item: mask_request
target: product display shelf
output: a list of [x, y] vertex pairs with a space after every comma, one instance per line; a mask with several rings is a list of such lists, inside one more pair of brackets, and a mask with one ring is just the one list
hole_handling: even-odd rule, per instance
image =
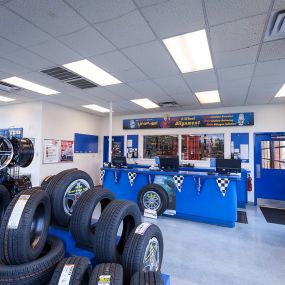
[[[90, 250], [77, 247], [76, 243], [72, 236], [70, 232], [63, 229], [52, 226], [52, 227], [49, 228], [49, 234], [56, 237], [60, 238], [64, 243], [66, 253], [66, 257], [73, 256], [84, 256], [90, 259], [92, 266], [94, 267], [96, 263], [95, 261], [95, 257], [94, 253]], [[170, 276], [165, 274], [162, 274], [164, 282], [164, 285], [170, 285]]]

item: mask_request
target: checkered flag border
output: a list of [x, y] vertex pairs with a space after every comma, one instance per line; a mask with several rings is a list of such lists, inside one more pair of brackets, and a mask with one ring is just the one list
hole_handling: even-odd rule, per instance
[[103, 182], [105, 174], [105, 170], [103, 169], [101, 169], [100, 172], [100, 179], [101, 184], [102, 186]]
[[137, 173], [133, 172], [128, 172], [128, 176], [131, 187], [133, 186], [135, 179], [137, 175]]
[[184, 176], [180, 176], [177, 175], [173, 176], [173, 179], [176, 186], [179, 192], [181, 192], [182, 187], [184, 180]]
[[216, 180], [222, 194], [224, 196], [226, 195], [226, 191], [228, 186], [230, 182], [231, 181], [227, 178], [217, 178]]

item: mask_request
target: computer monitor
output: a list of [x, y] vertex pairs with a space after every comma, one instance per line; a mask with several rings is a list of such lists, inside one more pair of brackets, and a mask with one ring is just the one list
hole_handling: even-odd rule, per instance
[[126, 157], [124, 156], [113, 156], [112, 159], [112, 165], [118, 167], [128, 166], [127, 165]]
[[241, 160], [239, 159], [216, 159], [216, 171], [220, 173], [240, 173], [241, 171]]
[[159, 164], [160, 169], [167, 171], [167, 170], [178, 171], [179, 169], [179, 156], [158, 156], [158, 162], [159, 160], [158, 166]]

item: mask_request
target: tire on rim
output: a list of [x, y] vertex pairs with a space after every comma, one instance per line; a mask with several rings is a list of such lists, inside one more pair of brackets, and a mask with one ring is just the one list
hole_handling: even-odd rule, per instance
[[96, 257], [96, 263], [120, 263], [124, 247], [127, 239], [132, 229], [141, 223], [141, 214], [137, 205], [131, 201], [119, 200], [115, 200], [110, 203], [106, 208], [102, 214], [97, 224], [96, 229], [96, 233], [94, 237], [93, 243], [93, 247]]
[[160, 272], [136, 272], [132, 277], [130, 285], [163, 285], [163, 280]]
[[40, 187], [44, 190], [46, 190], [47, 187], [51, 180], [53, 179], [54, 175], [49, 175], [51, 176], [48, 176], [45, 178], [44, 179], [42, 182]]
[[94, 188], [83, 193], [78, 201], [75, 205], [72, 214], [70, 222], [70, 231], [73, 237], [76, 241], [79, 246], [84, 247], [92, 247], [92, 240], [94, 239], [94, 235], [96, 231], [96, 225], [103, 211], [110, 202], [116, 198], [113, 193], [107, 190], [103, 189]]
[[48, 228], [50, 224], [51, 208], [49, 196], [39, 188], [30, 188], [32, 189], [25, 190], [20, 193], [12, 200], [7, 209], [3, 218], [0, 230], [0, 261], [4, 264], [13, 265], [25, 263], [29, 262], [37, 258], [41, 253], [46, 242], [48, 232]]
[[93, 271], [90, 280], [89, 285], [106, 284], [119, 285], [123, 285], [123, 269], [121, 265], [120, 264], [112, 263], [104, 263], [97, 265]]
[[127, 240], [123, 253], [122, 260], [122, 264], [125, 271], [125, 281], [129, 283], [133, 274], [138, 271], [160, 271], [162, 262], [163, 254], [163, 240], [162, 233], [158, 226], [148, 223], [142, 223], [132, 230]]
[[66, 284], [71, 285], [88, 285], [89, 283], [89, 279], [92, 271], [91, 264], [88, 258], [84, 257], [75, 256], [73, 257], [65, 258], [59, 263], [54, 272], [51, 280], [49, 284], [50, 285]]
[[3, 217], [8, 206], [11, 200], [10, 195], [6, 187], [2, 185], [0, 185], [0, 225], [1, 225]]
[[53, 222], [57, 225], [64, 227], [68, 227], [73, 209], [76, 203], [80, 197], [85, 191], [89, 190], [94, 187], [92, 179], [86, 172], [79, 170], [75, 170], [65, 174], [57, 183], [53, 189], [52, 196], [52, 204]]
[[0, 285], [32, 285], [47, 284], [50, 280], [52, 276], [53, 272], [57, 265], [64, 257], [65, 252], [63, 243], [60, 239], [49, 236], [40, 257], [34, 261], [19, 265], [6, 265], [0, 264]]
[[157, 213], [157, 215], [161, 215], [168, 208], [169, 200], [167, 192], [165, 191], [163, 187], [157, 184], [148, 184], [141, 189], [138, 195], [138, 204], [142, 213], [146, 209], [155, 210]]

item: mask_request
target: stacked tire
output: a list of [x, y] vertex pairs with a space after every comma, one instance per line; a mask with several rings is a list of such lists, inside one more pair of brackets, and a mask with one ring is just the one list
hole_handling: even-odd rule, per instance
[[31, 188], [16, 195], [9, 205], [4, 215], [0, 229], [0, 284], [21, 285], [45, 284], [48, 283], [56, 266], [63, 258], [65, 253], [63, 242], [55, 237], [48, 237], [48, 228], [50, 224], [51, 209], [50, 200], [48, 194], [40, 188]]

